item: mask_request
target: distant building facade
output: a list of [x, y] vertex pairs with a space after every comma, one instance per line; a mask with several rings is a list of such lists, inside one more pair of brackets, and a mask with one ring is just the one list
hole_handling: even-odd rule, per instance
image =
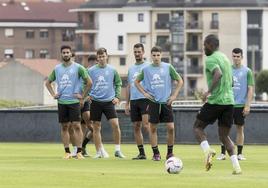
[[60, 57], [60, 45], [69, 45], [74, 48], [75, 46], [75, 29], [77, 25], [77, 15], [69, 12], [69, 9], [77, 7], [80, 5], [81, 1], [66, 2], [38, 1], [18, 1], [15, 0], [11, 1], [4, 1], [0, 3], [0, 61], [10, 57], [32, 59], [36, 58], [47, 59], [56, 59]]
[[268, 1], [247, 0], [233, 1], [190, 0], [171, 0], [167, 1], [157, 0], [112, 0], [108, 1], [102, 0], [92, 0], [83, 4], [78, 9], [72, 9], [71, 12], [77, 12], [78, 16], [78, 27], [75, 32], [77, 39], [77, 44], [76, 48], [78, 59], [82, 62], [86, 62], [88, 54], [95, 52], [98, 47], [107, 47], [110, 59], [110, 63], [116, 66], [120, 74], [123, 78], [126, 76], [127, 68], [134, 63], [134, 59], [132, 51], [133, 45], [138, 42], [144, 43], [146, 50], [146, 57], [149, 58], [151, 47], [155, 45], [161, 46], [163, 50], [163, 60], [172, 63], [178, 72], [182, 74], [184, 78], [184, 96], [189, 96], [194, 95], [195, 91], [200, 91], [205, 89], [204, 65], [205, 57], [203, 53], [203, 40], [206, 35], [210, 34], [214, 34], [218, 36], [220, 40], [220, 49], [231, 58], [231, 52], [233, 48], [240, 47], [245, 50], [244, 58], [249, 66], [256, 72], [263, 69], [268, 68], [268, 42], [268, 22], [263, 21], [268, 19]]

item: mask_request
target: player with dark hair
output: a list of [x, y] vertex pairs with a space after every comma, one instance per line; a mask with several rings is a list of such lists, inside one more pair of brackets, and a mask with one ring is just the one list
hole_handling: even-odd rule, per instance
[[[69, 147], [70, 138], [69, 131], [69, 126], [72, 126], [74, 131], [74, 141], [76, 146], [78, 146], [77, 153], [77, 159], [82, 159], [84, 158], [81, 152], [82, 150], [82, 139], [83, 135], [80, 124], [81, 118], [80, 105], [83, 105], [84, 100], [87, 96], [92, 83], [90, 78], [87, 73], [85, 68], [79, 64], [72, 61], [72, 54], [70, 46], [62, 46], [61, 49], [62, 63], [57, 65], [53, 71], [49, 76], [46, 82], [46, 86], [48, 90], [53, 97], [58, 100], [58, 111], [59, 121], [61, 124], [61, 133], [62, 141], [64, 145], [65, 152], [64, 159], [70, 159], [71, 155]], [[76, 96], [76, 88], [80, 78], [82, 78], [85, 84], [85, 88], [81, 97]], [[57, 94], [51, 85], [54, 80], [57, 84]]]
[[234, 100], [233, 92], [232, 87], [232, 69], [231, 64], [227, 57], [222, 52], [218, 51], [219, 45], [219, 39], [214, 35], [208, 35], [204, 41], [204, 50], [207, 57], [205, 64], [206, 78], [207, 76], [208, 91], [204, 93], [203, 98], [204, 104], [198, 113], [194, 125], [194, 133], [205, 155], [205, 167], [207, 171], [211, 168], [212, 164], [212, 160], [216, 153], [213, 149], [211, 149], [206, 136], [204, 130], [209, 124], [213, 124], [218, 118], [218, 130], [220, 141], [225, 145], [232, 162], [233, 168], [233, 174], [241, 174], [241, 169], [237, 157], [235, 153], [234, 145], [232, 141], [229, 136], [232, 124], [232, 120]]
[[[238, 160], [246, 160], [246, 159], [242, 153], [244, 142], [244, 132], [245, 118], [250, 112], [250, 106], [253, 96], [254, 78], [251, 69], [250, 69], [246, 66], [242, 64], [243, 56], [243, 50], [239, 48], [234, 48], [232, 51], [233, 67], [232, 65], [233, 71], [233, 85], [234, 99], [235, 101], [233, 117], [234, 119], [234, 123], [236, 126], [236, 138], [237, 152]], [[221, 148], [221, 152], [220, 156], [216, 159], [221, 160], [225, 160], [225, 155], [226, 149], [224, 145], [222, 145]]]
[[142, 126], [148, 135], [150, 133], [150, 129], [148, 119], [148, 98], [147, 100], [141, 92], [137, 89], [134, 83], [138, 75], [144, 67], [148, 65], [150, 63], [145, 62], [144, 59], [144, 48], [143, 44], [139, 43], [136, 44], [135, 44], [133, 49], [136, 62], [136, 63], [129, 68], [128, 73], [128, 84], [126, 88], [126, 99], [125, 112], [128, 116], [130, 114], [134, 129], [134, 135], [135, 139], [139, 152], [139, 154], [135, 157], [131, 159], [136, 160], [141, 160], [146, 159], [146, 157], [144, 149], [143, 141]]
[[[150, 100], [148, 109], [149, 115], [150, 129], [151, 139], [150, 139], [153, 152], [153, 156], [152, 160], [156, 161], [160, 161], [161, 159], [160, 153], [158, 147], [157, 131], [157, 127], [158, 123], [165, 123], [167, 130], [167, 150], [166, 159], [167, 159], [173, 156], [174, 134], [174, 121], [172, 108], [171, 103], [176, 99], [183, 84], [183, 82], [180, 76], [171, 64], [167, 63], [161, 61], [162, 51], [160, 47], [154, 46], [151, 51], [152, 64], [149, 65], [143, 68], [141, 72], [137, 77], [135, 81], [135, 84], [138, 89], [146, 98]], [[172, 93], [172, 82], [176, 85], [174, 90]], [[144, 83], [141, 86], [141, 80]]]

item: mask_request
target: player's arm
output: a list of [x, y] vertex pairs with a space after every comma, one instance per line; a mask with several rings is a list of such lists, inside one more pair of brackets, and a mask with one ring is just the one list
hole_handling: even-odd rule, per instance
[[[125, 97], [126, 101], [125, 108], [125, 114], [129, 115], [130, 105], [130, 83], [128, 83], [128, 84], [126, 88], [126, 93]], [[129, 79], [128, 81], [129, 82]]]
[[122, 81], [117, 71], [115, 70], [114, 78], [115, 92], [115, 97], [112, 101], [114, 105], [115, 104], [119, 103], [119, 100], [121, 95]]
[[222, 76], [222, 73], [219, 67], [215, 67], [212, 71], [212, 82], [209, 88], [208, 87], [208, 91], [204, 93], [203, 98], [202, 100], [205, 101], [207, 100], [207, 98], [213, 91], [217, 86]]
[[169, 69], [170, 75], [172, 79], [173, 81], [174, 79], [175, 88], [171, 96], [169, 97], [168, 102], [168, 103], [166, 104], [171, 105], [174, 100], [176, 100], [176, 99], [183, 84], [183, 81], [179, 74], [176, 72], [175, 68], [171, 65]]
[[82, 78], [84, 82], [84, 87], [82, 95], [82, 98], [83, 100], [87, 98], [89, 91], [90, 90], [92, 85], [92, 81], [87, 71], [84, 67], [80, 66], [82, 67], [79, 67], [79, 76], [82, 77]]
[[141, 72], [137, 77], [134, 83], [135, 83], [135, 85], [140, 92], [148, 99], [150, 100], [154, 100], [153, 96], [152, 96], [145, 91], [145, 90], [140, 83], [144, 78], [144, 71], [142, 70]]
[[48, 89], [48, 90], [50, 94], [54, 99], [58, 99], [59, 97], [59, 95], [55, 93], [54, 88], [52, 86], [52, 82], [55, 81], [56, 77], [55, 70], [53, 70], [53, 71], [48, 77], [45, 84], [47, 89]]
[[245, 116], [249, 114], [250, 112], [250, 105], [252, 101], [254, 93], [254, 80], [253, 75], [251, 70], [249, 70], [247, 74], [247, 83], [248, 87], [247, 94], [247, 100], [244, 107], [243, 111], [243, 115]]

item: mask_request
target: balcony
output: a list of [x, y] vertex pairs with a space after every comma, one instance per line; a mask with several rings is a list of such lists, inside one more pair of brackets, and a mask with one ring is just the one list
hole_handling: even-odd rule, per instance
[[157, 21], [155, 24], [155, 29], [169, 29], [170, 28], [170, 24], [169, 21]]
[[210, 22], [210, 29], [219, 29], [219, 21], [214, 21], [216, 20]]
[[200, 47], [196, 44], [188, 44], [186, 50], [192, 52], [202, 52], [202, 48]]
[[191, 21], [186, 24], [186, 29], [192, 29], [190, 30], [194, 29], [198, 29], [199, 30], [203, 28], [202, 23], [203, 22], [197, 21]]
[[89, 52], [96, 51], [96, 48], [94, 44], [90, 44], [84, 45], [81, 43], [79, 44], [77, 44], [76, 47], [75, 51], [78, 52]]
[[187, 66], [187, 73], [190, 74], [203, 74], [203, 66]]
[[80, 23], [78, 24], [78, 28], [76, 29], [83, 30], [98, 30], [98, 24], [97, 23], [83, 22], [85, 23]]
[[157, 46], [161, 47], [162, 51], [165, 52], [169, 52], [171, 48], [171, 44], [169, 43], [156, 43], [156, 47]]

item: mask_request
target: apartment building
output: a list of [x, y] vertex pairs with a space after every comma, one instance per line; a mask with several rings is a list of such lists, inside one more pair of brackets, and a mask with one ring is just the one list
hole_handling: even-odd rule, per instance
[[66, 2], [56, 1], [43, 1], [39, 0], [33, 1], [21, 1], [11, 0], [7, 1], [0, 2], [0, 61], [10, 57], [31, 59], [36, 58], [47, 59], [56, 59], [60, 57], [60, 45], [69, 45], [75, 48], [75, 29], [77, 25], [77, 14], [71, 13], [70, 14], [69, 9], [79, 7], [81, 1]]
[[95, 49], [102, 46], [107, 48], [110, 56], [110, 62], [116, 66], [123, 77], [126, 75], [128, 66], [134, 63], [132, 51], [132, 47], [134, 43], [141, 42], [145, 44], [146, 48], [146, 57], [149, 59], [150, 48], [155, 45], [161, 46], [163, 50], [163, 61], [172, 63], [178, 72], [183, 76], [185, 84], [183, 94], [185, 97], [194, 95], [196, 91], [200, 91], [205, 90], [206, 84], [204, 74], [204, 65], [205, 57], [203, 53], [203, 40], [206, 35], [211, 34], [216, 34], [220, 40], [220, 50], [223, 52], [231, 59], [231, 50], [236, 47], [241, 47], [244, 51], [244, 56], [245, 62], [255, 72], [268, 67], [268, 43], [263, 42], [268, 40], [268, 22], [263, 21], [268, 19], [268, 1], [247, 0], [229, 1], [195, 0], [170, 0], [166, 1], [156, 0], [112, 0], [108, 1], [100, 0], [92, 0], [71, 11], [78, 13], [78, 27], [76, 30], [78, 55], [82, 62], [86, 61], [87, 57], [90, 53], [94, 53]]

